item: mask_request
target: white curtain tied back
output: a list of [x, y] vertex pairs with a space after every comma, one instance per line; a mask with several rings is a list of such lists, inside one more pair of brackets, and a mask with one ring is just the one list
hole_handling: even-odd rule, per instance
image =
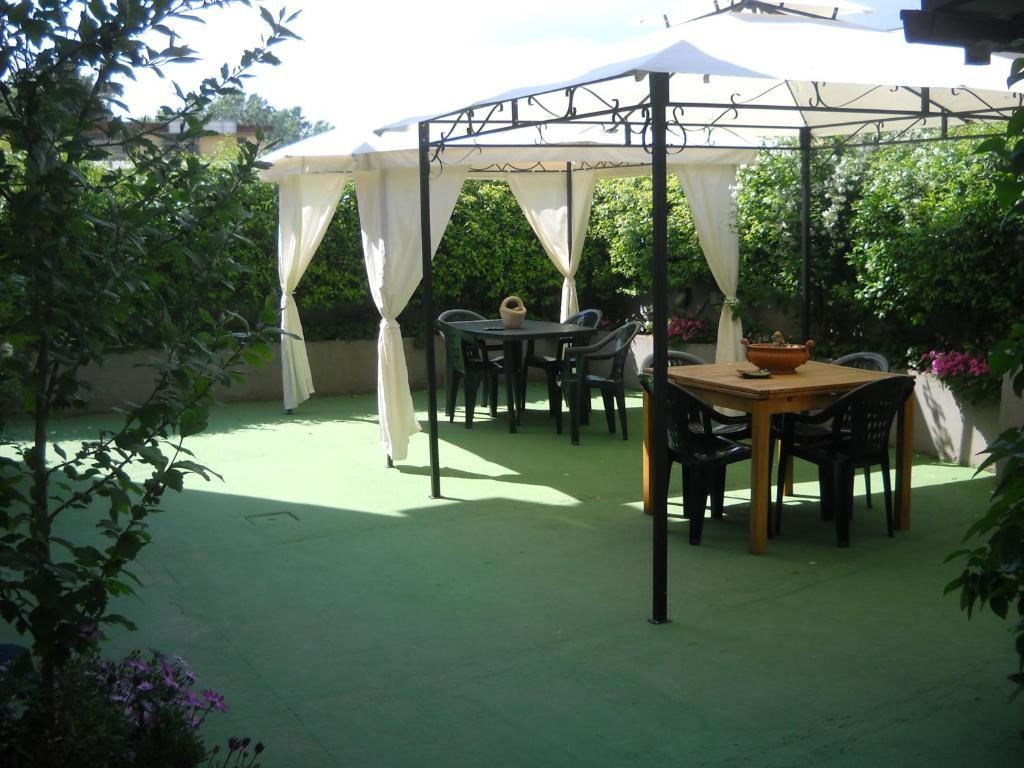
[[[597, 176], [594, 171], [573, 171], [572, 176], [572, 209], [570, 218], [567, 203], [567, 179], [564, 173], [525, 172], [507, 174], [509, 185], [549, 258], [564, 278], [562, 290], [560, 316], [562, 321], [579, 311], [575, 278], [584, 244]], [[572, 248], [570, 253], [568, 241], [570, 220], [572, 229]]]
[[[354, 173], [360, 218], [365, 263], [371, 294], [382, 319], [378, 341], [378, 367], [377, 386], [381, 446], [394, 461], [407, 458], [409, 438], [421, 430], [414, 411], [400, 327], [396, 319], [404, 309], [422, 278], [422, 261], [420, 217], [419, 172], [417, 168], [395, 168]], [[466, 167], [447, 167], [437, 177], [430, 180], [431, 257], [435, 253], [453, 210], [467, 171]]]
[[725, 297], [718, 326], [716, 362], [735, 362], [743, 359], [741, 343], [742, 327], [738, 312], [734, 312], [739, 304], [736, 294], [738, 286], [739, 264], [739, 245], [736, 230], [736, 214], [732, 191], [735, 184], [736, 166], [727, 164], [713, 165], [694, 165], [679, 165], [673, 168], [678, 175], [691, 211], [701, 247], [719, 289]]
[[319, 245], [336, 210], [345, 181], [345, 176], [340, 174], [291, 175], [281, 180], [279, 188], [279, 267], [281, 327], [284, 332], [281, 338], [283, 396], [285, 409], [291, 409], [307, 399], [314, 390], [299, 313], [293, 294]]

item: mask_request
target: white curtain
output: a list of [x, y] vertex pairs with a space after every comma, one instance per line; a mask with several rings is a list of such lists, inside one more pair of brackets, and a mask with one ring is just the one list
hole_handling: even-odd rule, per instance
[[[378, 408], [382, 447], [393, 460], [401, 460], [407, 457], [409, 438], [421, 429], [415, 417], [400, 329], [396, 318], [406, 306], [422, 276], [419, 171], [415, 168], [358, 171], [354, 174], [359, 208], [365, 264], [372, 297], [382, 317], [378, 342]], [[448, 165], [437, 177], [430, 180], [431, 254], [435, 253], [456, 203], [467, 169]]]
[[733, 362], [744, 360], [741, 343], [742, 327], [738, 312], [734, 315], [733, 308], [738, 306], [736, 295], [738, 284], [739, 262], [739, 247], [736, 229], [736, 215], [732, 192], [735, 183], [736, 165], [694, 165], [675, 166], [691, 211], [701, 247], [719, 289], [726, 296], [718, 327], [716, 362]]
[[281, 326], [286, 333], [281, 339], [283, 391], [285, 409], [292, 409], [307, 399], [314, 390], [299, 313], [293, 294], [323, 237], [337, 207], [346, 178], [339, 174], [298, 174], [281, 179], [279, 189], [279, 233], [278, 252], [279, 266]]
[[511, 173], [507, 175], [509, 185], [551, 261], [564, 277], [561, 301], [560, 320], [564, 320], [579, 311], [575, 278], [586, 235], [596, 179], [595, 171], [572, 172], [572, 251], [568, 247], [569, 219], [567, 208], [567, 179], [564, 173]]

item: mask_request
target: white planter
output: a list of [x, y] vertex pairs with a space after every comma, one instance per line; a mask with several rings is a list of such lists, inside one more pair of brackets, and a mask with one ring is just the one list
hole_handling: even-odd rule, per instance
[[[635, 376], [640, 372], [640, 366], [644, 359], [653, 352], [653, 336], [648, 334], [642, 334], [635, 337], [632, 343], [631, 356], [627, 362], [625, 374], [626, 387], [640, 388]], [[715, 361], [716, 349], [716, 344], [688, 344], [681, 347], [682, 350], [695, 355], [711, 363]]]
[[1000, 403], [978, 405], [960, 401], [949, 387], [933, 375], [911, 373], [916, 379], [915, 395], [916, 405], [914, 424], [914, 446], [915, 450], [964, 466], [981, 464], [985, 457], [981, 453], [1000, 433]]

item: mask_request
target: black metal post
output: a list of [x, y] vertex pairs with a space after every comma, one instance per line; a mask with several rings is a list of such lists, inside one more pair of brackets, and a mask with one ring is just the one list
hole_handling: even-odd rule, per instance
[[431, 472], [431, 498], [441, 498], [438, 439], [436, 371], [434, 340], [435, 335], [434, 322], [434, 307], [432, 291], [432, 275], [429, 176], [430, 165], [429, 156], [429, 122], [420, 122], [419, 127], [419, 152], [421, 237], [423, 305], [426, 345], [425, 343], [428, 395], [429, 445]]
[[799, 132], [799, 139], [801, 163], [801, 273], [800, 281], [801, 301], [801, 336], [798, 342], [802, 343], [810, 338], [811, 314], [810, 278], [811, 274], [811, 129], [804, 126]]
[[654, 385], [651, 400], [651, 428], [649, 432], [650, 490], [652, 509], [653, 566], [651, 623], [662, 624], [670, 621], [667, 614], [667, 491], [665, 482], [667, 441], [666, 415], [667, 359], [667, 196], [666, 113], [669, 96], [669, 74], [652, 72], [649, 76], [651, 110], [652, 162], [652, 225], [653, 229], [652, 274]]

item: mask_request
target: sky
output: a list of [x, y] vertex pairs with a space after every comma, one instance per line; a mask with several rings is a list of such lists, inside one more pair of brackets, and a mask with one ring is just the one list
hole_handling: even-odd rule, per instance
[[[253, 5], [303, 11], [288, 27], [303, 39], [274, 47], [281, 65], [259, 67], [246, 85], [246, 92], [258, 94], [280, 109], [300, 106], [307, 120], [324, 120], [360, 135], [372, 128], [409, 116], [446, 111], [519, 85], [550, 80], [551, 69], [573, 70], [573, 62], [602, 46], [664, 26], [663, 14], [674, 24], [715, 10], [713, 0], [448, 0], [440, 4], [417, 0], [294, 0], [260, 1]], [[174, 100], [171, 79], [190, 89], [225, 63], [235, 63], [242, 51], [257, 44], [265, 29], [257, 10], [240, 5], [203, 14], [206, 24], [181, 23], [176, 28], [183, 41], [199, 52], [201, 63], [165, 69], [166, 81], [148, 75], [127, 86], [126, 100], [133, 116], [151, 115]], [[872, 13], [845, 15], [845, 20], [885, 29], [900, 28], [899, 8], [920, 8], [920, 0], [836, 0], [874, 9]], [[803, 0], [827, 5], [830, 0]]]

